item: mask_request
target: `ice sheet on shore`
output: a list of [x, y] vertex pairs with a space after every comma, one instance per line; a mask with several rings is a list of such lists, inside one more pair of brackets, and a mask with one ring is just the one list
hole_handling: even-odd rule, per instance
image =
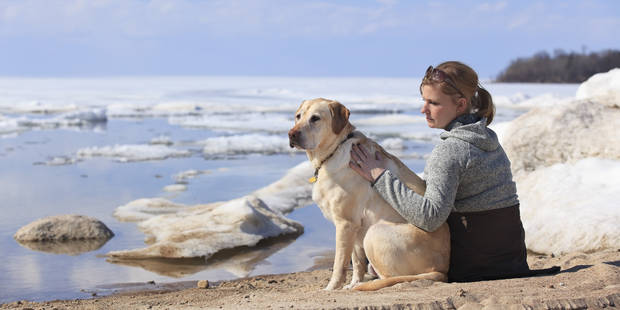
[[311, 186], [306, 180], [313, 174], [310, 162], [305, 162], [293, 168], [281, 179], [246, 196], [228, 201], [192, 206], [176, 204], [161, 198], [136, 200], [118, 208], [113, 215], [122, 221], [139, 221], [139, 227], [147, 236], [147, 248], [109, 252], [108, 257], [123, 258], [155, 258], [208, 257], [222, 250], [243, 246], [254, 246], [261, 240], [282, 235], [297, 234], [303, 232], [303, 226], [298, 222], [288, 219], [284, 215], [297, 207], [301, 207], [310, 203]]
[[497, 129], [505, 150], [512, 163], [512, 169], [520, 200], [527, 248], [536, 252], [547, 253], [565, 253], [575, 251], [590, 252], [608, 248], [615, 249], [620, 248], [620, 214], [617, 202], [620, 198], [620, 137], [617, 133], [620, 122], [620, 102], [616, 101], [620, 88], [609, 90], [610, 81], [620, 81], [620, 70], [613, 70], [607, 73], [597, 75], [583, 83], [578, 95], [582, 98], [568, 103], [543, 109], [534, 109], [507, 124], [500, 124]]
[[589, 252], [605, 249], [620, 249], [620, 215], [618, 201], [620, 201], [620, 161], [596, 158], [586, 158], [573, 163], [559, 163], [516, 178], [521, 206], [521, 214], [525, 232], [527, 248], [535, 252], [560, 254], [574, 251]]
[[120, 145], [97, 147], [91, 147], [79, 149], [76, 154], [78, 159], [83, 159], [97, 157], [108, 157], [120, 162], [129, 162], [166, 159], [172, 157], [186, 157], [191, 155], [191, 152], [187, 150], [181, 150], [162, 145], [144, 145], [136, 144], [134, 145]]

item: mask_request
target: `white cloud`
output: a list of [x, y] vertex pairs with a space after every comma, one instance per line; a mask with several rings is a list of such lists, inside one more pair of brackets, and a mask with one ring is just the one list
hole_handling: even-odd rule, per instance
[[166, 35], [182, 32], [203, 33], [214, 35], [247, 34], [319, 35], [357, 35], [381, 30], [396, 24], [388, 19], [394, 12], [389, 8], [393, 6], [393, 1], [383, 1], [366, 6], [338, 4], [327, 2], [244, 0], [219, 1], [159, 0], [144, 1], [134, 0], [104, 0], [96, 1], [74, 0], [50, 0], [46, 1], [24, 0], [0, 2], [0, 23], [2, 35], [40, 35], [45, 36], [95, 34], [114, 34], [135, 37], [144, 37]]

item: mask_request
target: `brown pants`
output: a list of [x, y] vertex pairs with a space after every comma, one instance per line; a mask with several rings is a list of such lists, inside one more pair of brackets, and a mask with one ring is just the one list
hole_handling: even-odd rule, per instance
[[451, 242], [450, 268], [448, 275], [450, 281], [459, 282], [465, 282], [531, 276], [535, 275], [556, 273], [560, 267], [541, 270], [530, 270], [526, 260], [527, 256], [524, 238], [524, 230], [520, 218], [519, 205], [488, 211], [466, 213], [452, 212], [448, 218], [447, 222], [450, 228]]

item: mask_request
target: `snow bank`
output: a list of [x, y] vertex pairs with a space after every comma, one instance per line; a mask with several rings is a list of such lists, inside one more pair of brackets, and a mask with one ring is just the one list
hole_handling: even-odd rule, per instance
[[277, 181], [254, 192], [253, 194], [263, 200], [272, 209], [287, 215], [296, 208], [307, 206], [312, 203], [311, 193], [312, 191], [312, 184], [307, 181], [314, 174], [314, 169], [309, 161], [305, 161], [300, 164], [290, 169], [282, 178]]
[[528, 249], [541, 253], [563, 253], [573, 251], [590, 252], [605, 249], [620, 249], [620, 211], [619, 207], [620, 195], [620, 161], [596, 158], [586, 158], [573, 163], [561, 163], [538, 169], [517, 179], [518, 192], [521, 204], [521, 215], [526, 233], [526, 244]]
[[616, 85], [620, 71], [613, 70], [608, 73], [594, 76], [580, 86], [578, 93], [579, 99], [569, 103], [531, 110], [508, 124], [501, 124], [497, 127], [504, 148], [512, 163], [512, 168], [520, 199], [527, 246], [530, 250], [543, 253], [564, 253], [574, 251], [595, 251], [608, 248], [620, 248], [620, 210], [617, 205], [620, 198], [620, 136], [617, 131], [620, 126], [620, 106], [610, 94], [609, 85]]
[[575, 101], [568, 104], [544, 108], [536, 108], [512, 121], [508, 127], [503, 131], [502, 138], [504, 148], [512, 163], [513, 172], [517, 173], [523, 170], [530, 171], [557, 163], [569, 162], [589, 157], [597, 157], [613, 159], [620, 159], [620, 135], [616, 133], [620, 127], [620, 108], [614, 107], [604, 102], [586, 100], [588, 101]]
[[580, 85], [577, 91], [576, 96], [577, 99], [596, 99], [600, 101], [613, 102], [617, 105], [620, 105], [620, 68], [616, 68], [609, 71], [610, 72], [596, 74]]
[[190, 156], [191, 152], [187, 150], [179, 150], [163, 145], [113, 145], [115, 146], [92, 147], [84, 148], [77, 151], [77, 155], [78, 159], [81, 159], [97, 157], [108, 157], [120, 162], [128, 162], [152, 160], [160, 160], [172, 157], [183, 157]]
[[305, 206], [311, 203], [311, 184], [307, 181], [313, 172], [310, 162], [304, 162], [289, 170], [283, 178], [246, 196], [226, 202], [220, 202], [202, 205], [188, 206], [177, 204], [161, 198], [136, 200], [116, 209], [114, 216], [122, 221], [139, 221], [139, 227], [147, 236], [148, 248], [109, 252], [108, 256], [117, 258], [194, 257], [209, 257], [220, 250], [244, 246], [254, 246], [262, 239], [289, 234], [300, 234], [304, 229], [298, 222], [285, 218], [283, 214], [289, 213], [295, 208]]

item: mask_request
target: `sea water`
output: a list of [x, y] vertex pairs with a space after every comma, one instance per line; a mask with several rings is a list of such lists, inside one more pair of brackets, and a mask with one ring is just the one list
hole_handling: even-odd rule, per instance
[[[438, 140], [439, 131], [430, 129], [419, 112], [422, 102], [418, 91], [419, 79], [369, 78], [194, 77], [127, 77], [119, 78], [59, 79], [0, 78], [0, 192], [2, 211], [0, 220], [0, 302], [90, 297], [92, 293], [104, 294], [129, 285], [204, 279], [215, 281], [260, 274], [302, 271], [312, 268], [321, 257], [332, 255], [335, 231], [332, 223], [325, 220], [316, 205], [299, 208], [286, 216], [304, 225], [304, 234], [260, 242], [257, 247], [236, 249], [208, 259], [165, 260], [119, 264], [103, 257], [107, 252], [145, 247], [144, 236], [135, 223], [121, 222], [111, 215], [116, 208], [136, 199], [161, 197], [177, 203], [190, 205], [229, 200], [246, 195], [281, 178], [287, 170], [307, 160], [305, 154], [288, 147], [287, 131], [293, 125], [293, 115], [302, 100], [321, 97], [339, 100], [351, 110], [351, 123], [402, 159], [415, 172], [423, 172], [425, 158]], [[12, 236], [21, 227], [39, 218], [62, 214], [82, 214], [102, 220], [116, 235], [95, 251], [72, 255], [35, 251], [19, 245]], [[504, 84], [484, 83], [497, 104], [496, 123], [508, 122], [533, 107], [557, 104], [573, 98], [578, 84]], [[178, 184], [177, 174], [195, 169], [201, 173]]]

